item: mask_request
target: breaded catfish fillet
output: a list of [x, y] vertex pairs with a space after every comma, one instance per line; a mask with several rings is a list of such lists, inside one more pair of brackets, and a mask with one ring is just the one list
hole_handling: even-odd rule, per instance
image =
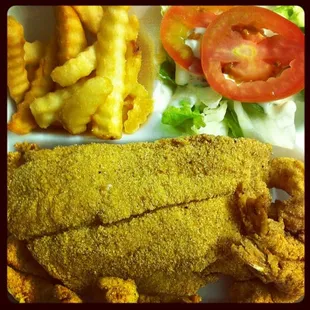
[[164, 208], [124, 221], [111, 225], [88, 228], [83, 228], [51, 236], [47, 236], [30, 241], [29, 247], [36, 260], [54, 277], [61, 280], [66, 286], [77, 292], [81, 292], [97, 282], [100, 277], [108, 276], [134, 279], [140, 293], [149, 295], [165, 294], [181, 296], [195, 295], [198, 289], [204, 285], [205, 281], [200, 274], [206, 266], [214, 262], [222, 256], [222, 250], [226, 248], [225, 255], [229, 253], [231, 244], [240, 242], [239, 224], [235, 217], [233, 205], [233, 196], [228, 196], [192, 203], [187, 205]]
[[13, 171], [8, 186], [8, 230], [20, 239], [27, 239], [96, 223], [108, 224], [163, 207], [233, 194], [239, 182], [246, 182], [249, 187], [264, 188], [268, 173], [268, 165], [271, 155], [271, 146], [251, 139], [235, 139], [202, 135], [175, 139], [165, 139], [150, 143], [136, 143], [123, 145], [95, 144], [65, 147], [57, 147], [53, 150], [28, 151], [23, 156], [25, 163]]

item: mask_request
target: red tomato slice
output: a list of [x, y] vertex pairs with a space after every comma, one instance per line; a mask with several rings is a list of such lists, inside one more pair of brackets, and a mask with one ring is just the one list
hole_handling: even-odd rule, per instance
[[[203, 37], [201, 45], [201, 58], [203, 71], [211, 87], [224, 96], [231, 99], [246, 102], [265, 102], [284, 98], [293, 95], [304, 88], [304, 34], [296, 25], [270, 10], [258, 7], [235, 7], [221, 15], [209, 25]], [[263, 29], [271, 30], [275, 34], [270, 37], [263, 36]]]
[[185, 40], [189, 37], [190, 31], [197, 27], [201, 27], [205, 28], [221, 13], [231, 8], [230, 6], [171, 6], [163, 17], [160, 30], [160, 35], [163, 46], [171, 58], [182, 67], [195, 74], [200, 75], [204, 75], [201, 66], [201, 60], [194, 56], [191, 48], [185, 44]]

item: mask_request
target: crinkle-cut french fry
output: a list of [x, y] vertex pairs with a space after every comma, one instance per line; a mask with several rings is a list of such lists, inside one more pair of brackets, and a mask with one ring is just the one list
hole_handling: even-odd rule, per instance
[[112, 85], [108, 78], [102, 77], [95, 77], [86, 81], [81, 88], [80, 88], [70, 97], [66, 100], [61, 109], [59, 113], [59, 118], [61, 122], [66, 130], [73, 134], [77, 134], [86, 131], [87, 125], [91, 120], [92, 115], [95, 113], [99, 105], [105, 102], [106, 98], [112, 90]]
[[24, 45], [25, 54], [24, 58], [27, 65], [38, 65], [41, 59], [44, 55], [45, 51], [45, 46], [43, 42], [37, 40], [31, 43], [26, 41]]
[[124, 133], [131, 134], [138, 130], [141, 124], [145, 123], [149, 114], [153, 111], [153, 99], [149, 95], [143, 85], [137, 83], [135, 87], [133, 88], [132, 92], [125, 101], [129, 100], [129, 103], [125, 104], [132, 104], [132, 109], [129, 109], [127, 113], [127, 119], [124, 123]]
[[124, 98], [125, 98], [130, 94], [132, 89], [136, 84], [138, 80], [138, 76], [141, 68], [142, 55], [141, 51], [139, 47], [135, 41], [129, 41], [127, 45], [126, 57], [125, 76], [125, 85]]
[[22, 101], [25, 93], [29, 87], [29, 82], [27, 77], [26, 64], [24, 58], [25, 53], [24, 48], [25, 43], [23, 26], [12, 16], [8, 16], [7, 21], [7, 78], [9, 91], [12, 98], [17, 104]]
[[64, 103], [66, 99], [70, 97], [78, 88], [82, 86], [85, 81], [86, 80], [82, 79], [80, 81], [73, 85], [69, 87], [60, 89], [49, 93], [42, 97], [35, 99], [30, 105], [30, 109], [34, 117], [36, 122], [40, 128], [46, 128], [58, 121], [58, 114]]
[[140, 26], [139, 21], [136, 15], [133, 15], [129, 16], [129, 23], [127, 35], [126, 39], [129, 41], [136, 41], [138, 37], [139, 31]]
[[57, 6], [55, 9], [56, 25], [59, 51], [58, 56], [59, 65], [63, 64], [68, 60], [76, 56], [87, 47], [87, 41], [85, 35], [84, 29], [78, 16], [74, 9], [70, 6]]
[[45, 56], [41, 59], [39, 67], [36, 72], [34, 80], [32, 81], [30, 90], [26, 94], [23, 102], [17, 106], [17, 112], [13, 115], [11, 120], [8, 125], [8, 129], [18, 134], [27, 134], [32, 130], [37, 127], [35, 120], [29, 108], [31, 103], [37, 98], [41, 97], [45, 95], [53, 89], [54, 84], [50, 76], [51, 73], [57, 62], [56, 53], [57, 46], [55, 36], [49, 43], [46, 49]]
[[125, 65], [126, 61], [125, 57], [126, 51], [126, 40], [129, 21], [128, 14], [129, 7], [117, 6], [109, 6], [105, 8], [105, 14], [100, 26], [100, 29], [97, 36], [98, 39], [96, 52], [97, 58], [97, 67], [96, 74], [99, 76], [108, 77], [113, 85], [113, 92], [108, 96], [106, 101], [102, 103], [93, 117], [92, 128], [93, 134], [100, 138], [113, 139], [119, 139], [122, 135], [122, 111], [124, 99], [124, 93], [125, 87], [124, 83], [125, 77]]
[[103, 15], [103, 10], [102, 6], [73, 6], [80, 18], [86, 29], [95, 34], [99, 31], [100, 23], [102, 19]]
[[53, 81], [64, 87], [72, 85], [77, 82], [81, 78], [89, 75], [96, 67], [96, 42], [94, 45], [90, 46], [80, 53], [74, 58], [70, 59], [61, 66], [56, 67], [51, 74]]

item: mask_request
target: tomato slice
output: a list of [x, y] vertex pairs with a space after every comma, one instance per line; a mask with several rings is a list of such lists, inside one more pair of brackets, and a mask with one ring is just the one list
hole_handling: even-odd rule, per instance
[[[304, 88], [304, 49], [305, 41], [303, 32], [294, 24], [277, 14], [267, 9], [259, 7], [236, 7], [222, 14], [209, 25], [203, 37], [201, 45], [201, 58], [203, 71], [211, 87], [224, 96], [231, 99], [246, 102], [265, 102], [284, 98], [293, 95]], [[265, 29], [272, 31], [274, 36], [267, 36], [263, 33]]]
[[[207, 28], [210, 23], [221, 13], [231, 8], [231, 6], [172, 6], [167, 11], [163, 17], [160, 30], [160, 35], [163, 46], [171, 58], [182, 67], [195, 74], [199, 75], [203, 75], [201, 64], [201, 60], [195, 56], [191, 48], [185, 44], [185, 40], [189, 37], [191, 30], [197, 27]], [[199, 34], [194, 34], [194, 38], [199, 40]]]

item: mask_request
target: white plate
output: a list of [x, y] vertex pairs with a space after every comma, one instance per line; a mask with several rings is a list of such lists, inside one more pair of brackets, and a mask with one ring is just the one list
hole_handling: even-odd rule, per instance
[[[154, 95], [155, 100], [154, 107], [154, 111], [146, 124], [133, 135], [123, 135], [122, 140], [112, 141], [103, 141], [95, 137], [77, 136], [73, 136], [65, 133], [57, 134], [47, 131], [36, 131], [24, 136], [20, 136], [8, 131], [8, 143], [7, 147], [8, 151], [14, 151], [14, 143], [25, 141], [36, 143], [45, 148], [50, 148], [59, 145], [67, 145], [94, 142], [122, 143], [142, 141], [151, 141], [165, 137], [174, 137], [180, 135], [177, 131], [165, 125], [161, 124], [161, 115], [169, 101], [161, 100], [156, 100], [159, 91], [169, 92], [169, 89], [160, 87], [156, 84]], [[17, 20], [23, 24], [25, 33], [26, 40], [31, 42], [35, 40], [40, 40], [47, 41], [52, 34], [55, 22], [52, 7], [46, 6], [14, 6], [9, 9], [8, 14], [14, 16]], [[159, 34], [159, 25], [161, 18], [159, 6], [133, 6], [132, 11], [139, 17], [141, 26], [152, 35], [156, 47], [160, 47]], [[275, 157], [286, 156], [304, 160], [304, 105], [297, 106], [296, 119], [296, 128], [297, 132], [296, 139], [296, 145], [294, 149], [290, 150], [277, 147], [273, 149]], [[225, 298], [229, 281], [224, 277], [220, 281], [200, 290], [200, 294], [204, 297], [204, 301], [215, 302], [223, 301]], [[8, 112], [7, 116], [8, 122], [15, 109], [15, 105], [8, 95]]]

